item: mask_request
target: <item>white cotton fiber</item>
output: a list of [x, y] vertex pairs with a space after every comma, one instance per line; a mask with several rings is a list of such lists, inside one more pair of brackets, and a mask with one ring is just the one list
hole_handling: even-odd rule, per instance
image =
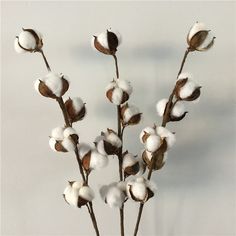
[[175, 135], [166, 128], [161, 126], [159, 126], [155, 129], [157, 130], [157, 134], [162, 138], [165, 138], [167, 143], [168, 148], [171, 148], [174, 144], [176, 141]]
[[79, 191], [78, 190], [73, 188], [69, 185], [68, 185], [64, 191], [64, 195], [65, 199], [69, 204], [73, 206], [77, 206], [78, 199], [79, 193]]
[[154, 128], [150, 127], [147, 127], [143, 129], [140, 134], [139, 139], [140, 137], [140, 141], [143, 145], [144, 144], [143, 139], [142, 139], [145, 134], [146, 133], [151, 134], [155, 134], [156, 132]]
[[188, 40], [190, 41], [194, 35], [200, 31], [205, 30], [206, 30], [206, 27], [204, 23], [196, 22], [192, 27], [189, 32], [188, 36]]
[[109, 49], [108, 42], [107, 32], [104, 32], [102, 33], [97, 36], [97, 40], [104, 48]]
[[112, 102], [116, 105], [120, 105], [122, 103], [123, 95], [123, 90], [120, 88], [115, 88], [112, 93]]
[[51, 132], [51, 137], [52, 137], [57, 140], [63, 140], [64, 136], [63, 134], [64, 130], [64, 127], [58, 127], [54, 128]]
[[35, 38], [30, 32], [26, 31], [22, 31], [19, 35], [18, 38], [19, 36], [19, 42], [22, 47], [28, 49], [32, 50], [36, 48], [36, 42]]
[[93, 150], [91, 153], [90, 164], [90, 168], [93, 169], [97, 170], [103, 168], [107, 165], [108, 161], [108, 160], [107, 156], [105, 156], [101, 154], [96, 150]]
[[117, 81], [111, 81], [107, 86], [105, 89], [106, 92], [111, 89], [118, 87], [117, 83], [115, 82]]
[[23, 53], [27, 52], [27, 51], [21, 48], [18, 43], [18, 39], [17, 37], [14, 41], [14, 48], [17, 53]]
[[190, 96], [191, 96], [194, 91], [198, 86], [193, 80], [188, 79], [186, 83], [185, 83], [183, 87], [180, 88], [179, 94], [180, 98], [184, 99]]
[[90, 187], [86, 186], [82, 186], [79, 190], [79, 196], [88, 201], [92, 201], [94, 198], [94, 192]]
[[136, 181], [136, 183], [135, 181], [131, 187], [132, 194], [139, 200], [144, 200], [146, 197], [147, 193], [147, 189], [145, 183], [143, 182]]
[[55, 145], [57, 141], [53, 138], [50, 138], [49, 141], [49, 145], [52, 150], [56, 152], [58, 151], [55, 149]]
[[84, 143], [79, 143], [78, 146], [78, 151], [80, 158], [83, 158], [91, 149], [91, 148], [88, 144]]
[[62, 145], [68, 152], [76, 150], [75, 149], [75, 145], [71, 139], [72, 138], [64, 138], [61, 144], [62, 144]]
[[125, 123], [128, 123], [131, 118], [136, 115], [140, 113], [139, 109], [135, 106], [131, 105], [129, 105], [125, 110], [123, 117]]
[[133, 89], [130, 82], [126, 80], [120, 79], [118, 79], [117, 82], [118, 87], [122, 89], [124, 91], [129, 95], [132, 93]]
[[168, 102], [168, 99], [164, 98], [165, 99], [161, 99], [161, 100], [157, 102], [156, 107], [157, 112], [160, 117], [162, 117], [164, 114], [165, 109]]
[[39, 91], [39, 89], [40, 79], [36, 79], [38, 80], [35, 80], [34, 85], [35, 90], [41, 95]]
[[122, 204], [123, 203], [125, 198], [124, 194], [119, 188], [115, 186], [112, 186], [108, 188], [106, 196], [106, 201], [108, 205], [112, 208], [119, 207], [117, 208], [121, 208]]
[[178, 101], [174, 106], [171, 111], [171, 115], [175, 117], [181, 117], [186, 111], [185, 106], [183, 101]]
[[115, 133], [111, 132], [106, 132], [105, 135], [106, 141], [107, 141], [113, 145], [114, 146], [118, 148], [121, 147], [122, 143], [120, 139]]
[[99, 139], [101, 140], [97, 142], [96, 147], [98, 152], [103, 155], [107, 155], [107, 154], [104, 147], [104, 139]]
[[51, 72], [49, 73], [48, 73], [44, 79], [44, 81], [47, 86], [53, 93], [54, 94], [58, 97], [62, 96], [61, 95], [63, 86], [61, 77], [58, 74]]
[[68, 138], [70, 135], [77, 134], [76, 130], [71, 127], [67, 127], [66, 129], [65, 127], [63, 134], [65, 138]]
[[84, 106], [83, 100], [79, 97], [75, 97], [73, 98], [72, 99], [73, 107], [75, 111], [75, 112], [79, 113]]
[[127, 167], [132, 166], [138, 162], [137, 160], [132, 153], [128, 153], [124, 155], [122, 164], [122, 168], [125, 169]]
[[178, 80], [184, 79], [188, 79], [186, 78], [191, 79], [192, 79], [192, 75], [190, 73], [186, 72], [182, 72], [178, 77]]
[[145, 143], [145, 149], [150, 152], [154, 152], [160, 147], [161, 141], [160, 137], [154, 134], [153, 134], [151, 135], [147, 138], [147, 139]]

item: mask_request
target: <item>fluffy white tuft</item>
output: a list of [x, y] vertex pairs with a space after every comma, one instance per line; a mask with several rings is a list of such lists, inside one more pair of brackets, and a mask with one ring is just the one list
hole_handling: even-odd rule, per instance
[[72, 138], [64, 138], [61, 144], [62, 144], [63, 147], [69, 152], [70, 151], [74, 151], [75, 150], [75, 146], [72, 140], [70, 139]]
[[74, 181], [72, 185], [72, 188], [75, 189], [80, 189], [83, 185], [83, 181]]
[[141, 200], [141, 201], [145, 199], [147, 194], [147, 190], [145, 182], [143, 178], [141, 177], [140, 177], [135, 180], [131, 182], [128, 182], [127, 187], [128, 185], [128, 190], [127, 192], [129, 197], [131, 198], [130, 193], [131, 190], [133, 195], [133, 196], [139, 200]]
[[49, 145], [52, 150], [56, 152], [58, 151], [55, 149], [55, 145], [57, 141], [53, 138], [50, 138], [49, 141]]
[[168, 99], [164, 98], [165, 99], [161, 99], [161, 100], [157, 102], [156, 107], [157, 112], [160, 117], [162, 117], [164, 114], [165, 109], [168, 102]]
[[38, 78], [34, 83], [34, 87], [37, 92], [41, 95], [39, 91], [39, 87], [40, 81]]
[[200, 31], [205, 30], [207, 30], [205, 24], [200, 22], [198, 23], [197, 21], [192, 27], [189, 32], [188, 36], [188, 40], [190, 41], [194, 35]]
[[152, 134], [147, 138], [145, 145], [145, 149], [150, 152], [154, 152], [160, 147], [161, 141], [160, 137], [158, 135]]
[[185, 106], [183, 101], [178, 101], [174, 106], [171, 111], [171, 115], [175, 117], [181, 117], [186, 111]]
[[108, 186], [107, 192], [105, 198], [107, 203], [111, 208], [115, 208], [116, 207], [121, 208], [122, 204], [123, 203], [125, 199], [125, 195], [124, 194], [122, 190], [121, 192], [121, 189], [116, 186], [110, 186], [109, 188]]
[[109, 49], [108, 42], [107, 32], [102, 32], [104, 33], [100, 33], [97, 37], [97, 40], [104, 48]]
[[52, 137], [57, 140], [63, 140], [64, 136], [63, 134], [64, 130], [64, 127], [58, 127], [54, 128], [51, 132], [51, 137]]
[[26, 49], [33, 50], [36, 48], [36, 40], [35, 38], [30, 32], [26, 31], [22, 31], [19, 35], [18, 37], [20, 45]]
[[122, 89], [124, 91], [129, 95], [132, 93], [133, 89], [130, 82], [126, 80], [120, 79], [118, 79], [117, 82], [118, 87]]
[[174, 144], [176, 141], [175, 135], [166, 128], [161, 126], [160, 126], [156, 128], [157, 132], [157, 133], [161, 138], [165, 138], [167, 143], [168, 148], [171, 148]]
[[125, 169], [127, 167], [132, 166], [138, 162], [138, 161], [134, 156], [132, 153], [128, 153], [124, 155], [122, 165], [123, 169]]
[[182, 72], [178, 77], [178, 80], [184, 79], [189, 78], [187, 79], [192, 79], [192, 75], [190, 73], [186, 72]]
[[194, 91], [198, 86], [193, 80], [189, 79], [188, 79], [186, 83], [185, 83], [183, 87], [180, 88], [179, 96], [183, 99], [187, 98], [187, 97], [191, 96]]
[[112, 102], [116, 105], [120, 105], [122, 102], [123, 94], [123, 90], [120, 88], [115, 88], [112, 93]]
[[84, 106], [83, 100], [79, 97], [75, 97], [73, 98], [72, 99], [73, 107], [76, 112], [80, 112], [81, 110]]
[[146, 156], [148, 159], [149, 160], [151, 161], [152, 157], [152, 152], [146, 151], [148, 150], [143, 150], [142, 153], [145, 152]]
[[79, 196], [88, 201], [92, 201], [93, 200], [95, 195], [94, 196], [94, 192], [90, 187], [86, 186], [84, 186], [80, 188], [79, 191]]
[[27, 52], [27, 51], [21, 48], [18, 43], [18, 39], [17, 37], [14, 41], [14, 48], [17, 53], [23, 53]]
[[103, 168], [108, 164], [108, 160], [107, 156], [100, 154], [97, 150], [93, 150], [91, 153], [90, 166], [91, 169], [95, 169], [95, 170]]
[[54, 94], [59, 97], [61, 96], [61, 94], [63, 86], [61, 77], [58, 74], [51, 72], [49, 73], [48, 73], [44, 79], [44, 81], [47, 86], [53, 93]]
[[129, 105], [127, 109], [126, 107], [123, 117], [124, 117], [124, 122], [127, 123], [128, 123], [131, 118], [136, 115], [140, 113], [139, 109], [135, 106], [131, 105]]
[[155, 134], [156, 132], [154, 128], [150, 127], [147, 127], [143, 129], [140, 134], [139, 139], [140, 137], [140, 141], [143, 145], [144, 143], [142, 139], [143, 135], [145, 135], [145, 132], [149, 134]]
[[74, 188], [69, 184], [64, 191], [64, 195], [66, 200], [69, 204], [73, 206], [77, 206], [79, 194], [79, 189], [75, 188]]
[[118, 87], [117, 83], [115, 82], [117, 81], [111, 81], [107, 86], [105, 90], [106, 92], [111, 89]]
[[88, 144], [84, 143], [79, 143], [78, 146], [78, 151], [80, 158], [84, 157], [91, 149], [91, 148]]
[[107, 154], [104, 147], [104, 136], [102, 140], [101, 138], [97, 143], [96, 147], [98, 152], [103, 155], [107, 155]]
[[106, 140], [114, 146], [118, 148], [120, 148], [122, 144], [121, 140], [120, 139], [115, 133], [111, 132], [106, 132], [105, 135]]
[[66, 129], [65, 127], [63, 134], [65, 138], [68, 138], [70, 135], [77, 134], [76, 130], [71, 127], [67, 127]]

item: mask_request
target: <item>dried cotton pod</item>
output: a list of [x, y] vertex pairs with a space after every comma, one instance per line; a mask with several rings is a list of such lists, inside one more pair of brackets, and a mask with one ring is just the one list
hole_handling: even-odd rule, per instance
[[138, 158], [131, 153], [127, 153], [129, 152], [127, 151], [123, 153], [122, 163], [122, 167], [124, 171], [125, 177], [129, 176], [130, 175], [136, 175], [140, 170], [140, 163]]
[[139, 123], [140, 122], [142, 113], [140, 113], [138, 108], [136, 106], [130, 105], [127, 103], [121, 107], [121, 115], [122, 125], [124, 126], [131, 125], [135, 125]]

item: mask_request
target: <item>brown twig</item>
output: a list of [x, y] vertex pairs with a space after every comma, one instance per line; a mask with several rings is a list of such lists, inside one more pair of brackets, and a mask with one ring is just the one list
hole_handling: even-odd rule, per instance
[[[169, 97], [168, 102], [165, 109], [162, 121], [162, 126], [165, 127], [169, 119], [169, 117], [171, 110], [172, 104], [171, 106], [175, 93], [175, 87]], [[165, 153], [159, 152], [158, 151], [153, 154], [151, 162], [151, 167], [149, 170], [148, 174], [147, 179], [150, 180], [153, 172], [153, 169], [157, 159], [162, 155]], [[140, 222], [143, 210], [144, 204], [145, 203], [140, 203], [139, 210], [136, 223], [134, 232], [134, 236], [136, 236], [138, 232]], [[187, 48], [184, 54], [179, 71], [178, 70], [177, 78], [181, 73], [183, 69], [186, 59], [190, 51], [189, 48]]]
[[[123, 139], [123, 130], [121, 127], [121, 106], [119, 105], [117, 105], [117, 130], [118, 136], [121, 140], [122, 144], [119, 150], [118, 151], [119, 170], [119, 173], [120, 181], [123, 181], [122, 160], [123, 162], [122, 157]], [[125, 235], [124, 228], [124, 205], [123, 203], [120, 209], [120, 226], [121, 236], [123, 236]], [[115, 61], [116, 75], [117, 79], [119, 79], [119, 73], [118, 62], [117, 58], [115, 54], [113, 54], [113, 57]]]
[[[60, 97], [56, 99], [56, 100], [61, 108], [65, 123], [66, 127], [72, 127], [72, 125], [70, 122], [68, 114], [66, 110], [65, 104], [62, 97]], [[96, 219], [93, 208], [92, 202], [88, 202], [86, 205], [92, 221], [95, 231], [97, 236], [101, 236], [100, 235]], [[84, 182], [86, 182], [86, 178], [84, 172], [81, 160], [79, 156], [79, 154], [78, 149], [77, 144], [74, 152], [78, 163], [78, 164], [81, 176]], [[43, 50], [38, 51], [40, 52], [43, 58], [46, 65], [48, 71], [49, 71], [50, 73], [51, 69], [44, 53]]]

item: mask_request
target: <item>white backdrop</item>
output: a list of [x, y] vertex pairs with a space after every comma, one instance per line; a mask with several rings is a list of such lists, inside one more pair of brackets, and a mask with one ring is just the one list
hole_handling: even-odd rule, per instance
[[[155, 105], [158, 100], [170, 94], [186, 45], [186, 35], [191, 25], [197, 20], [205, 22], [212, 30], [216, 37], [216, 43], [212, 50], [205, 53], [194, 53], [190, 55], [184, 70], [192, 73], [194, 77], [203, 87], [200, 103], [188, 106], [189, 114], [182, 122], [170, 126], [177, 136], [176, 146], [171, 150], [167, 164], [154, 178], [158, 188], [157, 196], [146, 204], [140, 228], [140, 235], [151, 236], [236, 236], [235, 221], [236, 217], [235, 138], [235, 62], [236, 58], [235, 49], [235, 2], [174, 2], [1, 2], [2, 70], [1, 82], [2, 148], [2, 176], [1, 180], [2, 206], [2, 235], [33, 236], [51, 236], [94, 235], [92, 225], [85, 209], [73, 209], [66, 204], [61, 195], [68, 181], [80, 178], [74, 155], [53, 153], [48, 146], [48, 137], [52, 128], [63, 124], [61, 114], [55, 102], [39, 96], [33, 89], [33, 81], [47, 72], [40, 56], [36, 54], [19, 55], [14, 52], [13, 45], [14, 38], [20, 31], [22, 27], [32, 27], [42, 32], [44, 36], [44, 49], [53, 70], [66, 74], [70, 77], [71, 85], [69, 92], [71, 96], [81, 96], [87, 104], [88, 113], [86, 119], [76, 125], [82, 141], [91, 142], [106, 127], [116, 128], [115, 109], [104, 97], [104, 88], [115, 74], [112, 58], [93, 51], [90, 46], [90, 39], [93, 34], [111, 27], [119, 30], [123, 37], [123, 42], [118, 51], [121, 78], [132, 81], [134, 91], [130, 102], [137, 105], [144, 114], [144, 119], [140, 125], [127, 129], [125, 136], [125, 148], [134, 153], [139, 154], [142, 147], [137, 138], [142, 127], [161, 121], [156, 114]], [[94, 204], [102, 236], [118, 235], [119, 229], [118, 218], [118, 210], [110, 209], [101, 200], [98, 193]], [[118, 180], [117, 162], [111, 158], [109, 166], [100, 172], [93, 173], [91, 178], [92, 186], [96, 189], [103, 184]], [[139, 204], [128, 203], [126, 207], [126, 235], [132, 235]]]

